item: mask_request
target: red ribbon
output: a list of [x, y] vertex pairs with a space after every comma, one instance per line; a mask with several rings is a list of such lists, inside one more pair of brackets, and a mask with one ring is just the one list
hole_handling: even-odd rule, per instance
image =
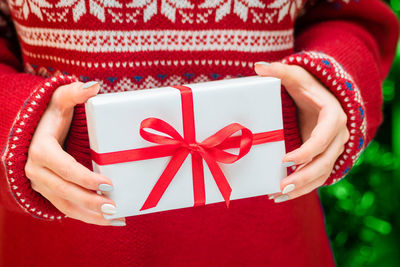
[[[193, 99], [192, 91], [189, 87], [183, 86], [172, 86], [180, 91], [182, 106], [183, 126], [184, 136], [182, 137], [171, 125], [164, 121], [157, 118], [147, 118], [142, 121], [140, 127], [140, 135], [146, 140], [160, 145], [149, 147], [106, 153], [98, 153], [92, 150], [91, 151], [92, 160], [99, 165], [105, 165], [172, 156], [167, 166], [159, 178], [146, 200], [141, 210], [145, 210], [156, 206], [174, 177], [189, 154], [192, 156], [192, 168], [194, 199], [194, 206], [205, 205], [205, 191], [204, 180], [203, 159], [205, 160], [224, 199], [228, 207], [232, 189], [217, 162], [226, 163], [234, 163], [248, 153], [252, 145], [285, 140], [284, 139], [283, 129], [279, 130], [254, 134], [248, 129], [237, 123], [233, 123], [223, 128], [200, 143], [195, 140], [195, 133]], [[239, 148], [239, 154], [234, 154], [223, 151], [230, 148]], [[151, 129], [169, 136], [153, 133], [145, 129]], [[231, 136], [240, 130], [241, 134], [237, 136]]]

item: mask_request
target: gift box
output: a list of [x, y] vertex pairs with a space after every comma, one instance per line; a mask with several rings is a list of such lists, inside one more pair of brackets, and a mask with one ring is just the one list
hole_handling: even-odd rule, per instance
[[286, 175], [286, 168], [280, 163], [285, 153], [283, 132], [280, 79], [255, 76], [241, 78], [151, 89], [97, 95], [89, 99], [85, 105], [89, 138], [93, 163], [93, 170], [110, 178], [114, 187], [113, 191], [104, 193], [116, 202], [117, 214], [105, 216], [109, 219], [222, 202], [229, 206], [230, 200], [259, 196], [280, 191], [280, 182]]

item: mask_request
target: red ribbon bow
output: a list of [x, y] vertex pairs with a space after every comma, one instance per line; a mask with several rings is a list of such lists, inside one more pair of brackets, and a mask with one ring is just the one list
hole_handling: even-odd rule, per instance
[[[149, 147], [106, 153], [98, 153], [92, 150], [91, 151], [92, 160], [100, 165], [104, 165], [171, 156], [172, 157], [167, 166], [159, 178], [140, 210], [145, 210], [156, 206], [174, 177], [189, 154], [191, 154], [192, 160], [192, 168], [194, 199], [194, 206], [205, 205], [204, 173], [202, 160], [205, 160], [224, 199], [228, 207], [232, 189], [217, 162], [228, 163], [234, 163], [248, 153], [252, 145], [270, 142], [280, 141], [284, 140], [283, 129], [261, 133], [254, 134], [248, 129], [237, 123], [233, 123], [223, 128], [200, 143], [195, 140], [195, 133], [193, 100], [192, 91], [189, 87], [183, 86], [172, 86], [180, 91], [181, 96], [184, 137], [181, 136], [171, 125], [164, 121], [157, 118], [147, 118], [142, 121], [140, 127], [140, 135], [146, 140], [160, 145]], [[230, 148], [239, 148], [239, 152], [237, 155], [223, 151]], [[152, 129], [169, 136], [157, 134], [145, 130]], [[236, 136], [231, 136], [240, 130], [242, 135]]]

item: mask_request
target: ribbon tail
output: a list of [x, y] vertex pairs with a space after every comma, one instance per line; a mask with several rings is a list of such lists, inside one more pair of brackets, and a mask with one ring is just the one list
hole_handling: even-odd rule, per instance
[[189, 153], [186, 149], [181, 149], [174, 154], [171, 159], [167, 166], [163, 172], [155, 185], [147, 198], [140, 211], [155, 207], [156, 206], [171, 182], [175, 175], [178, 171]]
[[193, 182], [194, 202], [194, 206], [198, 206], [206, 204], [205, 203], [205, 193], [204, 176], [203, 161], [201, 155], [198, 153], [191, 153], [192, 159], [192, 172]]
[[229, 207], [230, 202], [230, 198], [232, 190], [226, 178], [218, 164], [215, 160], [206, 153], [205, 154], [204, 152], [203, 157], [207, 164], [221, 193], [225, 201], [227, 207]]

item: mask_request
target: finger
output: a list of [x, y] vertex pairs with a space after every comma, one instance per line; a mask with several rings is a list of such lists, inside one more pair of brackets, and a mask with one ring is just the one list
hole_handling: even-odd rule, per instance
[[267, 195], [270, 200], [271, 200], [275, 198], [280, 195], [282, 194], [280, 193], [271, 193], [273, 194], [269, 194]]
[[255, 70], [258, 75], [262, 76], [275, 77], [280, 79], [282, 84], [300, 109], [309, 110], [315, 110], [319, 111], [322, 106], [318, 103], [330, 103], [335, 100], [337, 101], [334, 95], [318, 81], [318, 80], [302, 67], [295, 65], [289, 65], [275, 62], [268, 65], [256, 63], [255, 64]]
[[290, 199], [291, 200], [309, 193], [314, 190], [323, 185], [326, 179], [326, 177], [325, 176], [321, 176], [316, 179], [313, 180], [309, 183], [299, 188], [297, 188], [291, 192], [290, 193], [282, 194], [275, 196], [274, 201], [276, 203], [280, 203]]
[[[292, 165], [286, 167], [293, 169], [292, 170], [294, 171], [298, 171], [303, 168], [303, 167], [307, 165], [306, 164], [302, 164], [300, 165], [294, 166]], [[275, 192], [277, 193], [272, 193], [267, 195], [270, 200], [275, 198], [283, 194], [280, 192]]]
[[[38, 168], [35, 172], [35, 190], [42, 191], [46, 189], [59, 197], [67, 200], [72, 202], [81, 207], [91, 210], [95, 212], [101, 212], [109, 214], [116, 214], [116, 206], [114, 202], [110, 199], [104, 196], [105, 195], [100, 195], [92, 191], [88, 190], [64, 180], [60, 177], [51, 171], [45, 168]], [[41, 189], [40, 187], [46, 187], [45, 189]]]
[[62, 86], [61, 86], [55, 91], [49, 104], [49, 108], [51, 109], [53, 108], [63, 112], [71, 109], [78, 104], [85, 103], [90, 97], [95, 96], [98, 92], [100, 88], [99, 84], [94, 81], [85, 83], [77, 82]]
[[105, 226], [125, 226], [126, 222], [125, 218], [120, 218], [112, 220], [108, 220], [104, 218], [103, 214], [86, 209], [67, 200], [58, 197], [46, 191], [43, 196], [48, 199], [55, 207], [70, 218], [82, 221], [86, 223]]
[[44, 115], [45, 126], [43, 126], [43, 132], [50, 136], [54, 136], [60, 144], [63, 144], [69, 129], [70, 124], [74, 113], [74, 106], [86, 102], [91, 97], [95, 96], [98, 92], [100, 87], [97, 82], [89, 82], [84, 84], [79, 82], [59, 87], [54, 93], [50, 102], [49, 106]]
[[73, 157], [63, 150], [56, 140], [48, 140], [49, 143], [42, 147], [42, 152], [40, 156], [34, 157], [38, 165], [41, 165], [51, 170], [64, 179], [70, 182], [81, 186], [87, 189], [93, 190], [110, 191], [113, 189], [111, 180], [105, 176], [91, 171], [87, 168], [76, 161]]
[[[291, 97], [296, 100], [299, 94], [305, 94], [305, 88], [314, 88], [316, 81], [306, 70], [299, 66], [293, 65], [289, 65], [278, 62], [274, 62], [268, 65], [264, 64], [258, 64], [261, 62], [255, 62], [255, 71], [258, 75], [266, 77], [274, 77], [280, 79], [282, 84]], [[312, 98], [312, 94], [308, 94], [308, 97]]]
[[50, 137], [54, 137], [61, 144], [63, 144], [69, 129], [74, 111], [73, 107], [77, 104], [85, 102], [88, 99], [98, 93], [99, 87], [97, 83], [90, 82], [85, 84], [78, 82], [58, 87], [53, 95], [48, 107], [42, 116], [36, 129], [32, 141], [42, 140], [46, 140]]
[[334, 140], [323, 153], [318, 156], [309, 163], [299, 170], [297, 170], [287, 177], [281, 181], [281, 189], [283, 194], [287, 194], [297, 188], [300, 188], [310, 183], [314, 180], [322, 176], [328, 178], [332, 170], [333, 166], [337, 159], [344, 150], [345, 138], [346, 132], [342, 131]]
[[342, 111], [328, 107], [323, 107], [320, 111], [317, 124], [311, 133], [310, 137], [298, 148], [285, 155], [282, 160], [284, 162], [293, 162], [298, 165], [304, 163], [311, 161], [315, 157], [325, 151], [332, 142], [337, 135], [339, 131], [346, 127], [346, 115], [339, 113]]
[[259, 76], [280, 78], [282, 84], [286, 89], [290, 95], [294, 98], [300, 89], [304, 88], [311, 87], [313, 81], [308, 73], [302, 68], [298, 66], [284, 64], [279, 62], [274, 62], [270, 64], [263, 62], [255, 62], [255, 71]]

